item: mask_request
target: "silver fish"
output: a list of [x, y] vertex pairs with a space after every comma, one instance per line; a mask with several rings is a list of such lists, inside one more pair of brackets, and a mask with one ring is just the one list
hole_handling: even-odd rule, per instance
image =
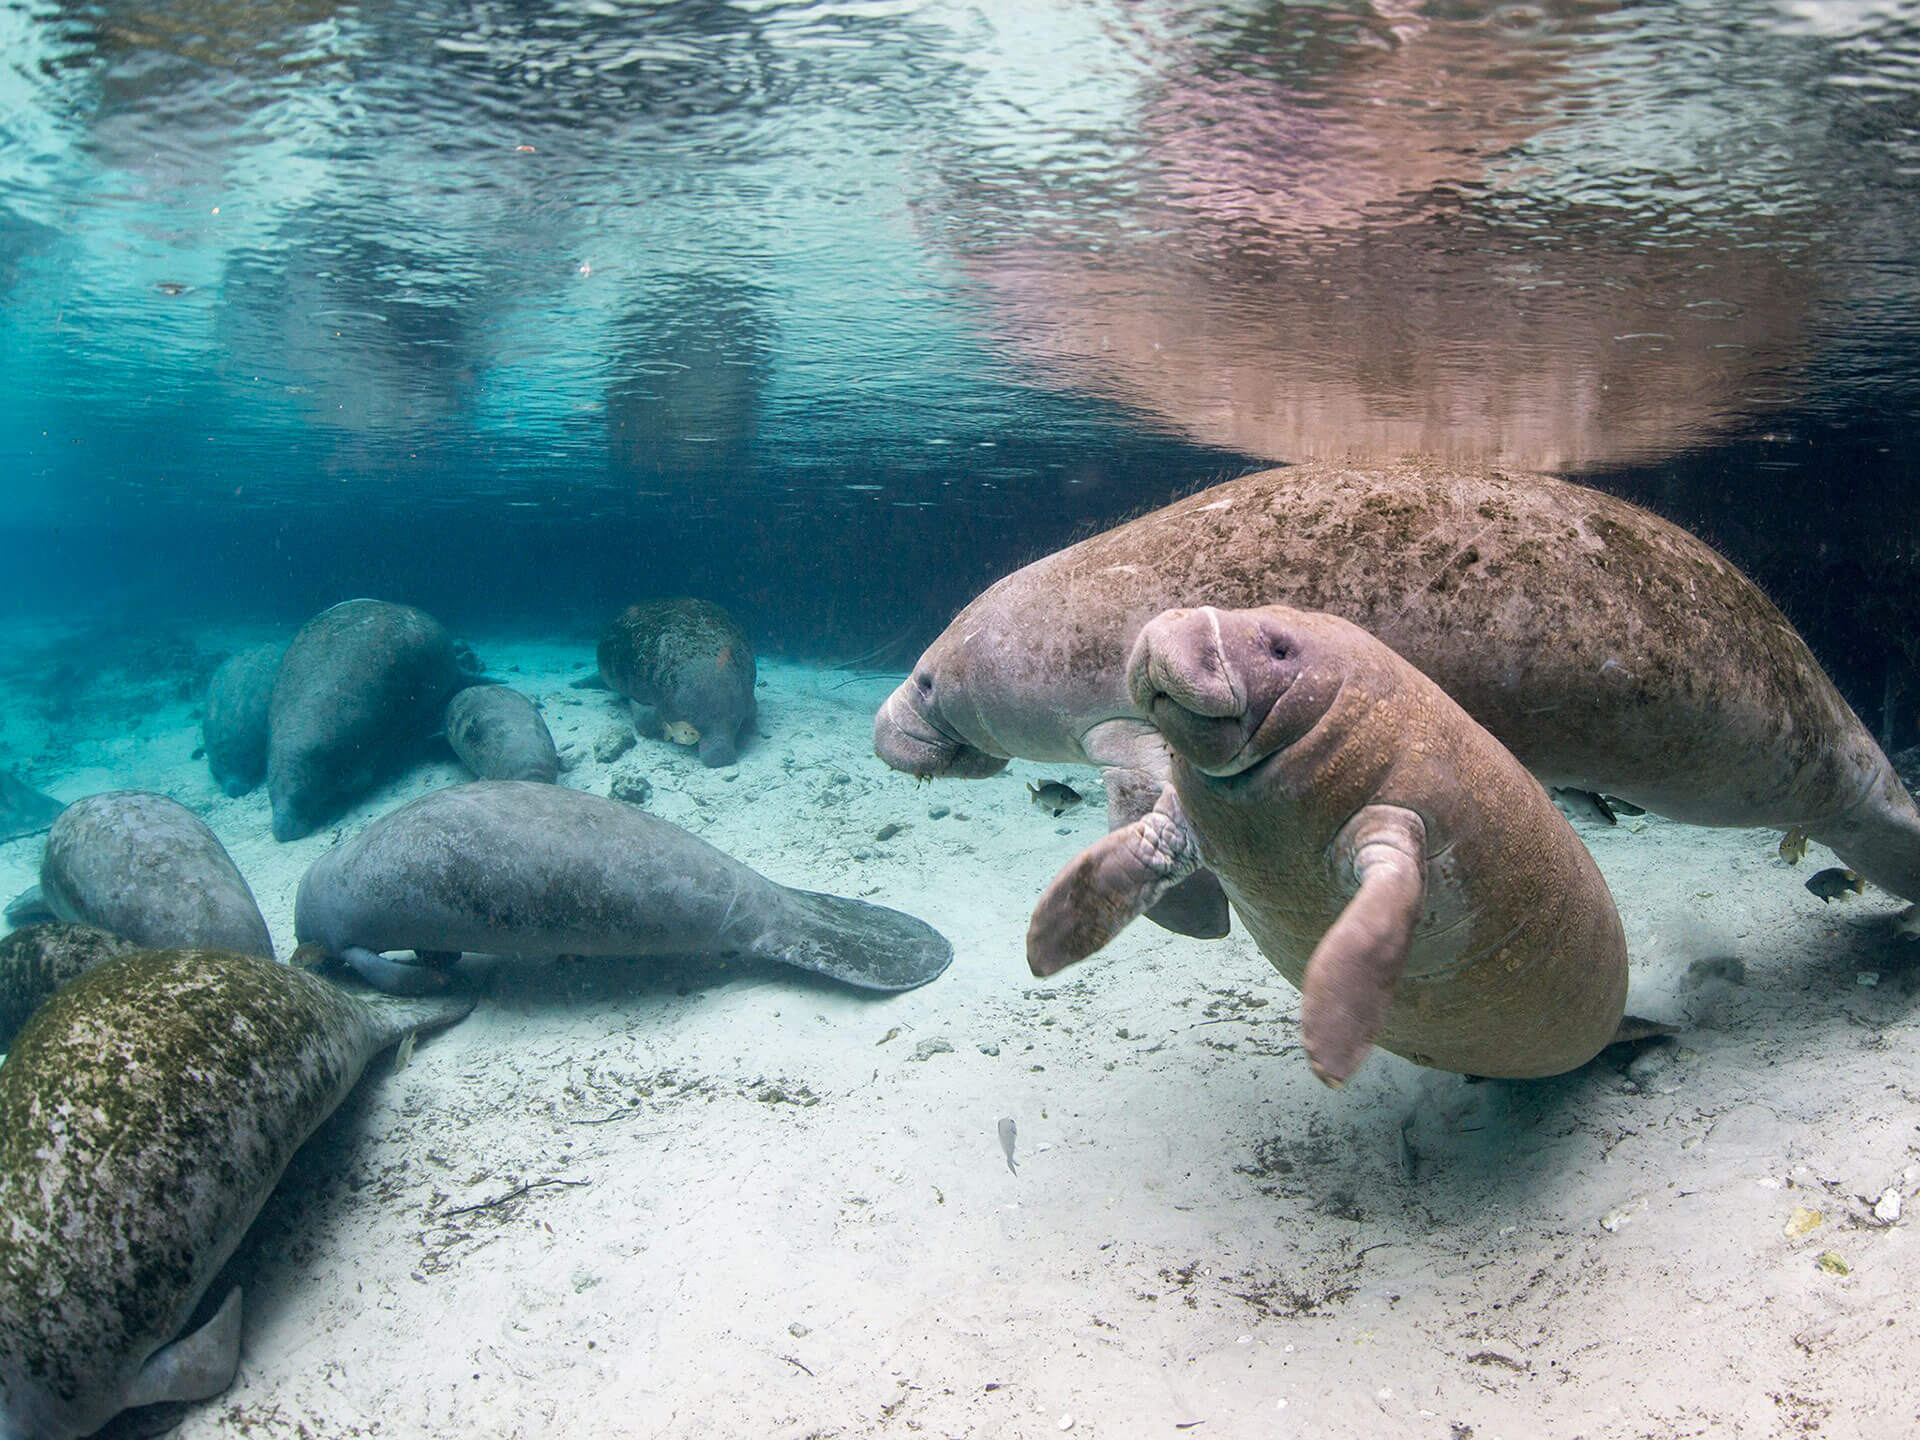
[[1084, 797], [1065, 782], [1050, 780], [1038, 785], [1029, 782], [1028, 787], [1031, 801], [1035, 806], [1057, 818], [1081, 804]]
[[1014, 1120], [1010, 1117], [999, 1119], [998, 1130], [999, 1141], [1011, 1173], [1017, 1174], [1017, 1167], [1014, 1156], [1017, 1128]]

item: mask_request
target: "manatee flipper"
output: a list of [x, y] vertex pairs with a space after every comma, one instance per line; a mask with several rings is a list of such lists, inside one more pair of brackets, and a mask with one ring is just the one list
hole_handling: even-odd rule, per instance
[[606, 691], [610, 689], [603, 676], [596, 672], [589, 675], [578, 678], [569, 683], [569, 688], [579, 690], [593, 690]]
[[1809, 836], [1832, 849], [1846, 867], [1901, 898], [1920, 901], [1920, 813], [1890, 763], [1885, 762], [1863, 796], [1838, 818], [1804, 827]]
[[1425, 825], [1418, 813], [1395, 806], [1369, 805], [1356, 814], [1335, 840], [1335, 856], [1345, 856], [1358, 883], [1357, 891], [1315, 947], [1302, 980], [1301, 1028], [1308, 1060], [1316, 1076], [1332, 1088], [1345, 1082], [1365, 1057], [1391, 1006], [1425, 902]]
[[[1211, 871], [1199, 867], [1186, 879], [1169, 888], [1145, 911], [1146, 918], [1171, 932], [1201, 939], [1220, 939], [1231, 933], [1231, 914], [1225, 891]], [[1152, 810], [1166, 786], [1165, 778], [1133, 766], [1113, 766], [1102, 772], [1108, 798], [1108, 820], [1110, 832], [1127, 827]]]
[[860, 988], [892, 992], [914, 989], [938, 977], [950, 964], [953, 951], [949, 940], [924, 922], [902, 912], [847, 897], [782, 887], [776, 912], [746, 953], [822, 974]]
[[347, 946], [341, 950], [339, 958], [365, 982], [386, 994], [407, 996], [439, 994], [449, 987], [448, 969], [439, 965], [398, 961], [363, 947]]
[[11, 771], [0, 771], [0, 841], [46, 831], [65, 807], [64, 803], [38, 792], [18, 779]]
[[635, 734], [640, 737], [657, 739], [666, 737], [666, 723], [657, 707], [635, 700], [629, 700], [627, 708]]
[[1152, 809], [1131, 824], [1109, 832], [1072, 861], [1052, 881], [1035, 907], [1026, 938], [1029, 969], [1035, 976], [1048, 976], [1100, 950], [1129, 924], [1187, 880], [1201, 865], [1198, 849], [1174, 791], [1169, 786]]
[[1213, 871], [1202, 868], [1168, 891], [1146, 911], [1146, 918], [1171, 932], [1198, 939], [1219, 939], [1228, 936], [1231, 928], [1231, 914], [1227, 895]]
[[6, 906], [3, 917], [9, 924], [17, 928], [32, 924], [55, 920], [59, 918], [47, 902], [40, 886], [36, 884], [24, 891]]
[[1622, 1018], [1612, 1038], [1606, 1042], [1607, 1046], [1627, 1044], [1653, 1038], [1671, 1037], [1680, 1033], [1680, 1026], [1630, 1014], [1626, 1014]]
[[146, 1361], [130, 1386], [125, 1403], [127, 1409], [166, 1402], [192, 1402], [206, 1399], [228, 1390], [238, 1370], [241, 1333], [241, 1290], [236, 1286], [227, 1295], [212, 1318], [199, 1328], [155, 1351]]

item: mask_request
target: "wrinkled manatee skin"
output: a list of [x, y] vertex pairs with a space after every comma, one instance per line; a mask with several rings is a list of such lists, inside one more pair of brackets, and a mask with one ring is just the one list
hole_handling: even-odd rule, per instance
[[474, 685], [458, 691], [448, 703], [444, 724], [448, 741], [464, 765], [476, 778], [488, 780], [522, 780], [555, 783], [559, 773], [559, 757], [551, 734], [535, 703], [522, 693], [502, 685]]
[[286, 645], [264, 644], [239, 652], [220, 664], [210, 679], [202, 725], [203, 743], [210, 772], [224, 793], [232, 798], [244, 794], [260, 784], [267, 772], [270, 701]]
[[699, 755], [706, 765], [716, 767], [735, 763], [741, 731], [755, 719], [757, 659], [745, 634], [726, 611], [709, 602], [686, 596], [633, 605], [616, 618], [602, 637], [597, 651], [600, 675], [610, 689], [632, 701], [636, 728], [641, 733], [657, 739], [667, 724], [684, 721], [699, 731]]
[[297, 839], [332, 817], [405, 760], [411, 751], [439, 728], [449, 697], [467, 681], [454, 640], [435, 619], [412, 607], [359, 598], [335, 606], [309, 621], [288, 647], [271, 697], [268, 784], [276, 840]]
[[[1173, 776], [1181, 807], [1253, 940], [1289, 982], [1309, 995], [1313, 964], [1335, 963], [1319, 950], [1355, 896], [1348, 828], [1368, 809], [1385, 807], [1420, 816], [1426, 847], [1422, 911], [1377, 1044], [1420, 1064], [1488, 1077], [1521, 1078], [1556, 1074], [1585, 1063], [1617, 1032], [1627, 991], [1628, 958], [1622, 926], [1606, 881], [1587, 849], [1532, 775], [1433, 682], [1368, 632], [1337, 617], [1274, 606], [1239, 612], [1171, 611], [1144, 626], [1132, 653], [1128, 679], [1137, 704], [1150, 709], [1174, 753]], [[1313, 1056], [1309, 1000], [1303, 999], [1303, 1035]]]
[[22, 1029], [0, 1073], [0, 1326], [0, 1435], [19, 1440], [64, 1440], [92, 1433], [138, 1397], [147, 1359], [179, 1336], [201, 1297], [251, 1225], [296, 1150], [347, 1095], [370, 1059], [409, 1031], [457, 1020], [464, 1006], [369, 1004], [293, 967], [247, 956], [202, 950], [140, 951], [106, 962], [57, 992]]
[[46, 907], [61, 920], [96, 926], [142, 945], [155, 947], [198, 946], [272, 958], [273, 951], [268, 929], [249, 887], [216, 835], [192, 811], [165, 796], [143, 791], [112, 791], [88, 796], [69, 805], [49, 831], [39, 884]]
[[140, 948], [136, 944], [96, 927], [55, 920], [29, 925], [0, 938], [0, 1051], [4, 1051], [35, 1010], [63, 985], [104, 962]]

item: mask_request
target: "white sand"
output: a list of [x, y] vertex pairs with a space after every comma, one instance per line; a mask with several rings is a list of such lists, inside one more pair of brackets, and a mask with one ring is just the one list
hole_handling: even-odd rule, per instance
[[[1001, 778], [918, 787], [870, 757], [870, 714], [896, 679], [763, 663], [762, 739], [725, 772], [648, 740], [611, 765], [592, 759], [593, 739], [622, 723], [608, 696], [565, 688], [591, 660], [584, 648], [475, 636], [489, 666], [543, 701], [558, 743], [582, 757], [563, 783], [605, 794], [616, 769], [651, 779], [651, 808], [785, 883], [863, 896], [919, 914], [954, 940], [954, 967], [923, 990], [878, 1000], [784, 969], [613, 962], [503, 966], [477, 1012], [392, 1075], [384, 1063], [297, 1159], [236, 1263], [247, 1300], [243, 1370], [230, 1393], [188, 1413], [181, 1437], [1415, 1436], [1421, 1437], [1908, 1436], [1920, 1432], [1920, 1271], [1907, 1216], [1885, 1225], [1872, 1212], [1886, 1191], [1920, 1205], [1919, 947], [1895, 939], [1884, 894], [1822, 907], [1801, 885], [1830, 855], [1784, 865], [1773, 834], [1645, 823], [1583, 831], [1614, 887], [1635, 953], [1635, 1008], [1689, 1024], [1627, 1073], [1617, 1052], [1552, 1083], [1469, 1083], [1376, 1054], [1343, 1092], [1320, 1088], [1296, 1048], [1296, 996], [1244, 938], [1198, 943], [1139, 925], [1095, 961], [1044, 984], [1026, 974], [1022, 942], [1030, 904], [1058, 866], [1102, 830], [1101, 791], [1088, 775], [1017, 763]], [[188, 702], [171, 699], [134, 726], [92, 697], [57, 723], [38, 717], [18, 684], [0, 727], [6, 762], [63, 799], [115, 785], [164, 790], [205, 815], [250, 880], [284, 956], [298, 877], [336, 832], [276, 845], [263, 793], [226, 799], [191, 754], [199, 736]], [[337, 826], [348, 834], [408, 795], [462, 778], [451, 761], [418, 768]], [[1026, 780], [1068, 777], [1090, 800], [1058, 822], [1027, 803]], [[0, 893], [32, 881], [39, 840], [0, 844]], [[1002, 1116], [1017, 1121], [1019, 1174], [1009, 1174], [995, 1133]], [[1810, 1234], [1784, 1235], [1796, 1206], [1821, 1212]]]

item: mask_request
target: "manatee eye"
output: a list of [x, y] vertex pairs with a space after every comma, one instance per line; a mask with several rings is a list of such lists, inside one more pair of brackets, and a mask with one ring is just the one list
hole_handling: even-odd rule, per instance
[[914, 682], [922, 694], [930, 694], [934, 687], [933, 677], [925, 671], [914, 674]]
[[1288, 640], [1282, 637], [1276, 637], [1270, 640], [1270, 652], [1275, 659], [1285, 659], [1291, 654], [1291, 647]]

